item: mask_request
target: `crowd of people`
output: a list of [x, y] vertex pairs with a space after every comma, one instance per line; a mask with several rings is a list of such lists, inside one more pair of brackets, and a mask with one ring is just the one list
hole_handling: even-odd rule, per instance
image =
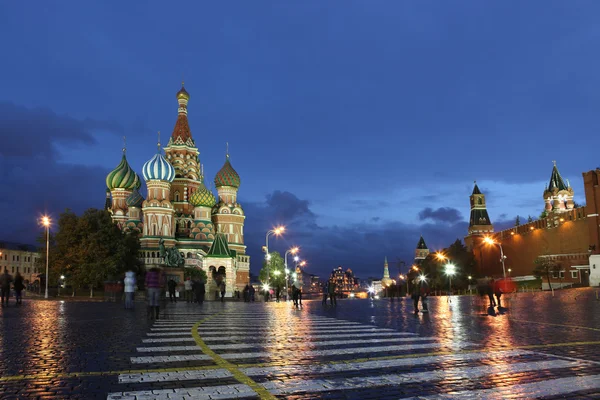
[[7, 268], [5, 266], [4, 272], [0, 276], [0, 292], [1, 306], [9, 306], [9, 300], [11, 292], [11, 283], [15, 293], [16, 304], [18, 305], [22, 304], [22, 291], [25, 289], [24, 280], [21, 274], [17, 270], [15, 277], [9, 274]]

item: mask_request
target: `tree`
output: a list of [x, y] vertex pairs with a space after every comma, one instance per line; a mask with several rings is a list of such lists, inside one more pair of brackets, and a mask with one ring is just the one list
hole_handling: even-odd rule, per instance
[[[123, 274], [127, 270], [139, 271], [142, 265], [138, 258], [140, 247], [139, 239], [136, 232], [124, 232], [113, 222], [109, 213], [105, 210], [89, 209], [79, 217], [68, 209], [60, 215], [50, 248], [50, 265], [49, 282], [57, 282], [59, 275], [65, 275], [67, 281], [73, 288], [86, 286], [90, 287], [90, 296], [93, 296], [93, 289], [107, 279], [115, 279]], [[41, 264], [45, 265], [45, 254], [42, 255]]]
[[[545, 218], [547, 216], [547, 212], [544, 210], [541, 215], [540, 218], [541, 219]], [[528, 219], [528, 223], [534, 222], [533, 221], [533, 216], [532, 218], [529, 214]]]
[[285, 285], [285, 264], [283, 259], [278, 252], [269, 252], [270, 260], [263, 260], [263, 266], [259, 274], [259, 280], [264, 283], [268, 282], [271, 287], [276, 287], [283, 288]]
[[185, 278], [189, 277], [193, 280], [200, 280], [204, 282], [207, 282], [208, 276], [207, 278], [207, 274], [203, 269], [199, 268], [191, 267], [193, 268], [185, 268], [184, 272]]
[[541, 256], [543, 257], [537, 257], [534, 262], [535, 266], [533, 272], [534, 276], [539, 279], [547, 278], [547, 280], [550, 290], [552, 290], [551, 279], [550, 281], [551, 275], [555, 272], [559, 272], [562, 268], [560, 264], [552, 260], [547, 257]]
[[517, 215], [515, 222], [515, 226], [517, 227], [520, 226], [520, 217]]

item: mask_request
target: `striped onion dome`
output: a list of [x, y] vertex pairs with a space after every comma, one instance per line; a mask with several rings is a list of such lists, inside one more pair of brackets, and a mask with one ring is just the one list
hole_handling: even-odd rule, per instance
[[154, 180], [161, 180], [171, 182], [175, 179], [175, 170], [173, 166], [166, 160], [159, 151], [154, 157], [147, 161], [144, 165], [142, 170], [145, 181]]
[[226, 161], [222, 168], [218, 172], [215, 178], [214, 182], [216, 187], [229, 186], [237, 188], [240, 186], [240, 178], [239, 176], [232, 166], [229, 160], [229, 156], [227, 156]]
[[208, 189], [206, 187], [202, 182], [197, 190], [190, 196], [189, 203], [195, 207], [201, 206], [206, 207], [213, 207], [216, 203], [216, 199], [213, 193]]
[[127, 197], [126, 202], [127, 206], [130, 207], [136, 207], [141, 208], [144, 200], [143, 196], [142, 196], [137, 188], [135, 188], [131, 194]]
[[125, 153], [123, 155], [121, 161], [117, 167], [107, 175], [106, 180], [107, 187], [111, 190], [118, 189], [122, 189], [131, 190], [140, 184], [138, 175], [134, 171], [127, 162]]

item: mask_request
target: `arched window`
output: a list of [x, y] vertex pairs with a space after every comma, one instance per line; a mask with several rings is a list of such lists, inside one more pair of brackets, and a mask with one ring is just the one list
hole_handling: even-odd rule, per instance
[[478, 198], [478, 204], [481, 205], [483, 204], [483, 202], [481, 198]]
[[187, 228], [190, 229], [191, 227], [191, 221], [188, 221], [187, 224]]
[[155, 252], [152, 252], [151, 255], [152, 258], [155, 258]]
[[190, 252], [187, 253], [187, 258], [189, 259], [193, 258], [192, 253]]
[[174, 195], [174, 198], [176, 202], [178, 202], [180, 198], [180, 195], [178, 191], [176, 191]]

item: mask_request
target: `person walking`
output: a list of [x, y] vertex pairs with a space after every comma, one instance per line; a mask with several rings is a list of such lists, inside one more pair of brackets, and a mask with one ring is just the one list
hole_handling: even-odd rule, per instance
[[224, 302], [224, 298], [226, 293], [226, 286], [225, 281], [222, 281], [220, 285], [220, 294], [221, 292], [220, 301], [223, 302]]
[[125, 275], [124, 283], [125, 301], [125, 309], [133, 309], [133, 305], [134, 305], [133, 301], [136, 283], [135, 274], [133, 271], [127, 271]]
[[486, 287], [486, 292], [488, 296], [490, 304], [489, 307], [495, 307], [496, 303], [494, 297], [495, 285], [496, 287], [495, 282], [493, 278], [491, 278], [488, 283]]
[[170, 302], [177, 302], [176, 295], [176, 290], [177, 284], [173, 278], [170, 278], [167, 283], [167, 284], [169, 295]]
[[249, 290], [250, 300], [251, 302], [255, 302], [255, 291], [256, 291], [253, 285], [251, 283]]
[[330, 304], [333, 306], [337, 306], [336, 293], [337, 283], [333, 280], [332, 279], [329, 283], [329, 289], [328, 291], [330, 299]]
[[296, 278], [293, 283], [293, 287], [295, 290], [295, 297], [294, 302], [295, 306], [302, 306], [302, 281]]
[[148, 308], [148, 318], [152, 319], [153, 318], [159, 319], [159, 301], [161, 293], [161, 277], [159, 268], [154, 267], [149, 270], [146, 275], [145, 280], [145, 285], [147, 290]]
[[327, 305], [327, 301], [329, 288], [329, 281], [326, 281], [323, 287], [322, 298], [322, 305], [325, 306]]
[[422, 313], [428, 313], [428, 302], [427, 300], [430, 293], [430, 289], [429, 285], [425, 279], [421, 280], [420, 280], [419, 284], [420, 288], [420, 292], [422, 308]]
[[501, 286], [502, 282], [501, 280], [498, 280], [493, 282], [493, 286], [492, 288], [497, 301], [497, 303], [498, 309], [502, 308], [501, 303], [501, 298], [503, 291]]
[[414, 311], [415, 316], [419, 313], [419, 309], [418, 305], [421, 294], [421, 289], [418, 281], [416, 278], [412, 281], [412, 285], [411, 298], [413, 301]]
[[18, 305], [22, 304], [22, 292], [25, 287], [23, 282], [23, 278], [19, 271], [18, 270], [15, 276], [13, 285], [15, 292], [16, 304]]
[[249, 302], [250, 300], [250, 287], [248, 283], [244, 288], [243, 290], [243, 294], [244, 302]]
[[192, 285], [194, 294], [196, 299], [196, 302], [201, 305], [202, 305], [205, 297], [205, 286], [204, 281], [200, 279], [201, 280], [194, 281]]
[[189, 303], [193, 301], [193, 297], [192, 284], [191, 277], [188, 276], [184, 283], [185, 295], [185, 299], [187, 303]]
[[0, 277], [0, 293], [1, 305], [4, 305], [6, 300], [6, 305], [8, 306], [9, 299], [10, 295], [10, 285], [13, 280], [12, 276], [9, 274], [7, 269], [6, 266], [4, 272]]

